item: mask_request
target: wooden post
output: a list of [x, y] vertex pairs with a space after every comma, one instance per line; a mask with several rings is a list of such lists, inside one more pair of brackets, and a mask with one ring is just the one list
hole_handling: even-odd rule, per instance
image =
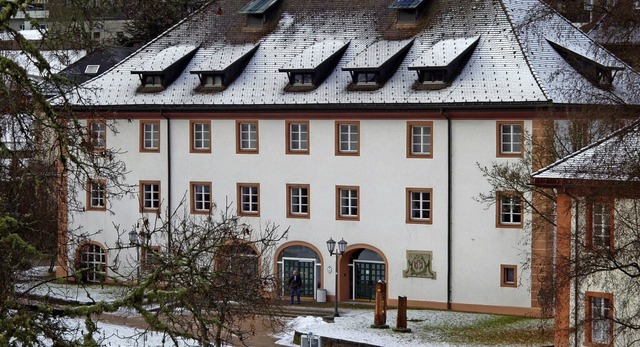
[[396, 326], [393, 330], [397, 332], [411, 332], [411, 329], [407, 328], [407, 296], [398, 296], [398, 310], [397, 315]]
[[376, 284], [375, 310], [374, 317], [374, 324], [370, 327], [375, 328], [390, 328], [386, 323], [386, 308], [387, 304], [386, 291], [386, 282], [379, 280]]

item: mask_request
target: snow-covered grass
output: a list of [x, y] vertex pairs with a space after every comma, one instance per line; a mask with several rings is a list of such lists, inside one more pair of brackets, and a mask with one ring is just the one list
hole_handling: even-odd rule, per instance
[[[374, 314], [372, 309], [340, 309], [341, 317], [336, 317], [333, 323], [328, 323], [317, 317], [298, 317], [290, 320], [284, 330], [275, 336], [278, 340], [277, 344], [283, 346], [298, 346], [292, 343], [295, 332], [311, 333], [325, 337], [369, 344], [379, 346], [460, 346], [464, 347], [493, 346], [543, 346], [552, 344], [552, 320], [517, 317], [430, 310], [407, 310], [408, 327], [413, 331], [407, 333], [395, 332], [391, 329], [376, 329], [369, 327], [373, 324]], [[124, 289], [116, 286], [81, 286], [53, 281], [29, 291], [33, 294], [72, 302], [110, 301], [122, 295]], [[130, 327], [100, 323], [98, 327], [106, 346], [156, 346], [173, 345], [168, 341], [163, 341], [162, 334], [151, 332], [143, 332]], [[22, 290], [26, 290], [38, 279], [42, 279], [47, 272], [37, 268], [24, 275], [27, 282], [20, 283]], [[391, 328], [396, 325], [397, 310], [387, 310], [387, 323]], [[124, 317], [135, 317], [139, 314], [133, 311], [121, 309], [113, 315]], [[81, 320], [68, 319], [68, 324], [78, 327], [78, 334], [82, 333], [84, 326]], [[194, 342], [183, 342], [186, 347]]]
[[[320, 336], [380, 346], [483, 346], [491, 345], [500, 346], [539, 346], [551, 344], [551, 330], [552, 321], [529, 318], [430, 310], [407, 310], [408, 326], [412, 331], [408, 333], [396, 332], [391, 329], [381, 329], [371, 328], [374, 316], [372, 310], [363, 310], [352, 309], [341, 311], [341, 317], [336, 317], [334, 323], [328, 323], [317, 317], [299, 317], [290, 321], [283, 333], [276, 335], [280, 346], [297, 346], [292, 342], [295, 331], [305, 334], [311, 333]], [[386, 323], [391, 327], [395, 327], [397, 310], [388, 310]]]

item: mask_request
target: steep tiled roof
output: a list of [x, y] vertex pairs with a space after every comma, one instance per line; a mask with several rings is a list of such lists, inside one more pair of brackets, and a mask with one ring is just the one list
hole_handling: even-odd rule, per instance
[[[124, 108], [167, 109], [173, 106], [180, 109], [257, 108], [268, 106], [300, 108], [309, 107], [387, 107], [396, 109], [403, 106], [426, 109], [451, 105], [502, 104], [533, 105], [550, 102], [565, 104], [594, 102], [595, 97], [602, 99], [602, 94], [615, 93], [615, 99], [637, 104], [629, 85], [640, 81], [639, 76], [627, 67], [617, 74], [611, 89], [602, 90], [591, 84], [568, 64], [548, 43], [545, 37], [574, 42], [588, 50], [598, 46], [561, 17], [552, 15], [529, 23], [529, 15], [536, 12], [536, 6], [545, 6], [535, 0], [478, 0], [471, 3], [454, 0], [430, 0], [416, 25], [396, 25], [395, 11], [388, 8], [392, 0], [351, 1], [347, 0], [282, 0], [263, 28], [245, 28], [243, 15], [237, 12], [249, 1], [221, 0], [211, 4], [174, 27], [104, 74], [88, 82], [78, 96], [96, 106], [112, 109]], [[412, 87], [416, 79], [416, 73], [408, 69], [412, 62], [431, 50], [439, 41], [480, 36], [476, 49], [458, 75], [446, 88], [435, 90], [417, 90]], [[278, 71], [319, 42], [351, 42], [340, 61], [326, 79], [312, 91], [301, 93], [285, 92], [289, 77]], [[176, 45], [200, 47], [180, 76], [163, 90], [155, 93], [136, 93], [140, 80], [132, 73], [165, 49]], [[368, 91], [352, 91], [347, 88], [351, 80], [350, 73], [342, 69], [365, 60], [373, 64], [379, 58], [362, 54], [374, 47], [399, 47], [412, 40], [413, 44], [395, 72], [380, 89]], [[208, 61], [223, 61], [211, 55], [223, 54], [239, 45], [251, 45], [260, 44], [259, 48], [236, 80], [220, 93], [194, 93], [199, 83], [198, 76], [189, 73]], [[454, 49], [443, 54], [456, 55]]]

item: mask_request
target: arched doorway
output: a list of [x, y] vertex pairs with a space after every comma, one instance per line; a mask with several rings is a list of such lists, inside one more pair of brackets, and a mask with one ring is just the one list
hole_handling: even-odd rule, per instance
[[302, 244], [293, 244], [289, 245], [285, 245], [278, 254], [277, 259], [277, 267], [278, 277], [281, 281], [281, 295], [288, 295], [288, 280], [294, 270], [298, 270], [302, 280], [301, 293], [301, 297], [315, 298], [316, 291], [321, 285], [321, 259], [319, 253], [312, 247]]
[[386, 281], [386, 264], [384, 258], [374, 250], [362, 248], [358, 248], [351, 252], [349, 257], [350, 261], [349, 272], [350, 284], [349, 282], [350, 297], [352, 300], [375, 301], [375, 285], [378, 280]]

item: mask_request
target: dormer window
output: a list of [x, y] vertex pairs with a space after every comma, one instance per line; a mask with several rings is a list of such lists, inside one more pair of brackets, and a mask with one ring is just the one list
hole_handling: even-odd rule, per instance
[[546, 38], [547, 41], [561, 57], [579, 73], [597, 87], [603, 89], [609, 89], [612, 85], [617, 71], [623, 70], [625, 66], [602, 49], [598, 49], [598, 47], [583, 47], [566, 43], [562, 43]]
[[346, 50], [349, 44], [348, 42], [332, 40], [326, 40], [315, 43], [308, 47], [301, 53], [296, 56], [289, 62], [279, 69], [280, 72], [287, 72], [289, 83], [285, 86], [285, 90], [291, 92], [301, 92], [313, 90], [321, 84], [335, 69], [337, 64]]
[[182, 72], [199, 47], [188, 45], [178, 45], [168, 47], [160, 51], [156, 54], [148, 58], [139, 66], [130, 72], [133, 74], [138, 74], [142, 85], [138, 88], [138, 92], [148, 93], [161, 91], [172, 83]]
[[144, 87], [159, 87], [159, 88], [163, 87], [163, 84], [162, 79], [163, 81], [162, 75], [142, 75], [142, 83]]
[[368, 72], [362, 71], [364, 72], [353, 72], [354, 76], [355, 74], [354, 80], [355, 84], [360, 85], [376, 85], [377, 83], [379, 73], [377, 72]]
[[195, 91], [204, 92], [217, 92], [222, 91], [230, 85], [242, 72], [260, 45], [240, 45], [238, 46], [229, 46], [222, 48], [202, 48], [204, 60], [194, 69], [189, 72], [192, 74], [197, 74], [200, 82]]
[[368, 47], [357, 55], [354, 59], [341, 69], [350, 72], [352, 80], [348, 87], [349, 90], [374, 90], [383, 87], [387, 80], [392, 77], [413, 44], [413, 40], [407, 41], [378, 41]]
[[268, 17], [273, 11], [277, 7], [275, 6], [279, 0], [253, 0], [237, 12], [239, 13], [247, 15], [246, 20], [246, 26], [249, 28], [259, 28], [263, 26], [266, 22]]
[[423, 84], [445, 84], [446, 69], [428, 70], [424, 69], [426, 70], [422, 70], [418, 73], [419, 77], [419, 82]]
[[397, 10], [397, 22], [400, 24], [415, 24], [418, 18], [419, 14], [423, 9], [426, 2], [425, 0], [394, 0], [392, 4], [388, 8]]
[[215, 74], [217, 75], [203, 75], [202, 86], [206, 88], [221, 88], [223, 85], [223, 76], [221, 75]]
[[442, 89], [448, 87], [462, 70], [473, 53], [480, 37], [476, 36], [477, 37], [450, 39], [440, 41], [435, 44], [428, 50], [420, 54], [418, 58], [407, 68], [410, 70], [415, 70], [418, 75], [418, 80], [414, 83], [413, 88], [419, 90], [429, 90]]
[[292, 86], [311, 86], [313, 85], [314, 75], [313, 73], [290, 73], [290, 82]]

